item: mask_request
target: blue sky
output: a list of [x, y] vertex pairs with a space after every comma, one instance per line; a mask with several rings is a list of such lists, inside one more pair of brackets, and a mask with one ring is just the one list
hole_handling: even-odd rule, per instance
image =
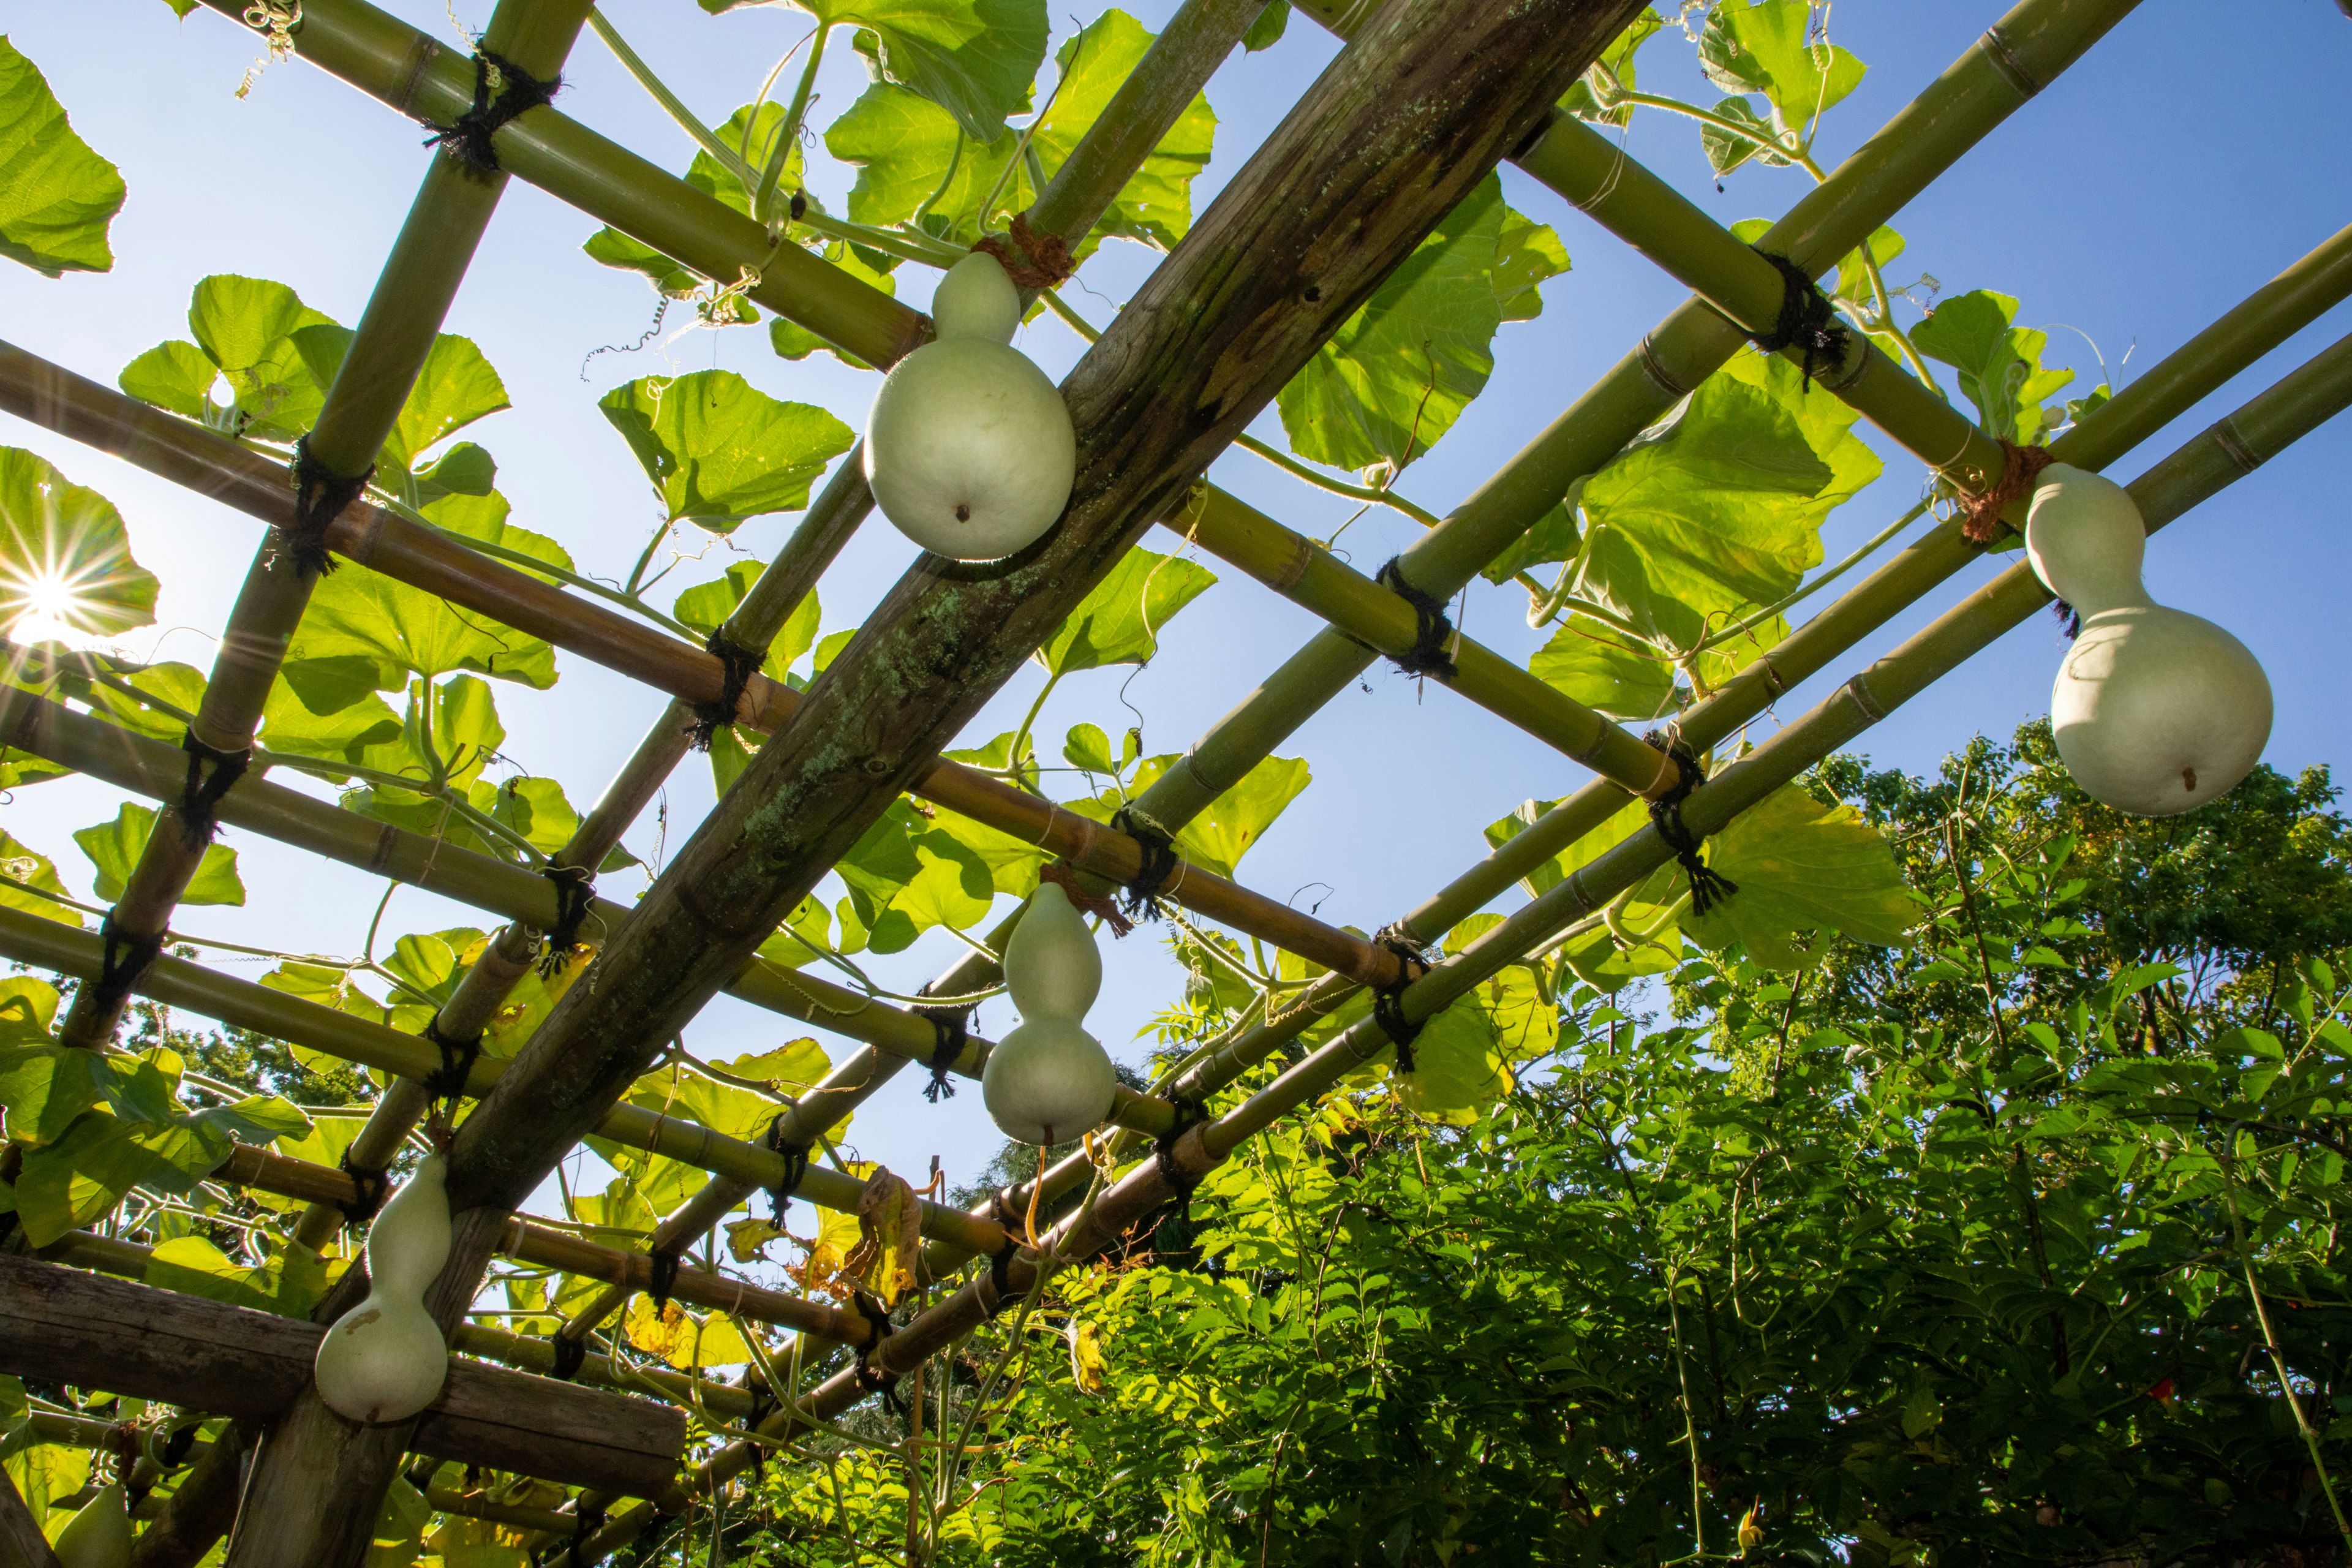
[[[2126, 381], [2352, 217], [2315, 169], [2334, 127], [2352, 23], [2326, 0], [2151, 0], [1894, 221], [1909, 243], [1890, 280], [2010, 292], [2086, 389], [2104, 358]], [[0, 268], [0, 335], [100, 380], [184, 326], [190, 288], [215, 271], [275, 278], [343, 322], [355, 321], [426, 162], [419, 130], [299, 61], [270, 68], [243, 101], [232, 94], [257, 51], [254, 37], [207, 9], [179, 22], [160, 0], [90, 0], [73, 7], [10, 6], [0, 20], [130, 185], [112, 274], [53, 280]], [[519, 524], [558, 536], [587, 570], [624, 574], [656, 515], [640, 471], [593, 402], [632, 375], [726, 365], [776, 396], [822, 404], [860, 426], [876, 382], [822, 357], [780, 362], [760, 329], [688, 333], [635, 354], [586, 356], [644, 332], [655, 301], [643, 281], [580, 255], [593, 222], [527, 185], [510, 187], [446, 328], [476, 339], [503, 376], [515, 407], [468, 432], [494, 452]], [[1481, 828], [1528, 797], [1566, 794], [1581, 772], [1444, 691], [1378, 670], [1282, 749], [1312, 759], [1316, 782], [1242, 867], [1245, 883], [1369, 930], [1396, 916], [1482, 853]], [[2232, 628], [2265, 662], [2279, 697], [2269, 762], [2289, 771], [2336, 759], [2343, 714], [2334, 587], [2351, 565], [2333, 468], [2347, 447], [2334, 424], [2163, 534], [2148, 557], [2151, 591]], [[1506, 170], [1509, 200], [1561, 234], [1574, 270], [1547, 284], [1541, 318], [1504, 329], [1486, 395], [1398, 488], [1441, 512], [1516, 451], [1685, 297], [1682, 289], [1555, 196]], [[1171, 626], [1153, 666], [1066, 681], [1039, 728], [1145, 726], [1147, 752], [1180, 751], [1316, 629], [1310, 616], [1222, 568], [1222, 583]], [[34, 448], [122, 509], [138, 554], [165, 583], [157, 629], [125, 639], [129, 652], [204, 665], [257, 537], [249, 521], [63, 440], [8, 421], [0, 441]], [[1959, 55], [1994, 14], [1954, 0], [1840, 0], [1830, 27], [1871, 71], [1824, 124], [1816, 155], [1832, 165]], [[614, 22], [709, 121], [746, 101], [807, 18], [779, 5], [709, 17], [688, 0], [615, 0]], [[499, 690], [510, 756], [591, 799], [663, 706], [656, 695], [565, 657], [551, 693]], [[1879, 763], [1924, 769], [1979, 730], [2000, 734], [2044, 709], [2059, 650], [2053, 627], [2036, 622], [1877, 728], [1865, 748]], [[185, 931], [312, 952], [357, 952], [381, 888], [354, 874], [238, 834], [252, 907], [188, 911]], [[1193, 189], [1199, 211], [1334, 52], [1330, 38], [1297, 19], [1275, 49], [1230, 61], [1208, 89], [1220, 119], [1217, 158]], [[861, 1114], [850, 1142], [908, 1172], [937, 1152], [962, 1178], [996, 1146], [975, 1091], [931, 1108], [910, 1074]], [[1631, 128], [1629, 150], [1725, 222], [1782, 212], [1809, 183], [1798, 172], [1741, 168], [1717, 188], [1687, 121], [1645, 113]], [[667, 167], [683, 168], [691, 147], [592, 37], [583, 36], [562, 108]], [[0, 801], [9, 832], [55, 857], [70, 887], [89, 889], [70, 831], [114, 815], [110, 791], [68, 780]], [[1118, 944], [1092, 1024], [1117, 1053], [1173, 989], [1175, 971], [1147, 934]], [[826, 630], [855, 625], [914, 553], [877, 518], [823, 582]], [[2347, 330], [2341, 307], [2115, 468], [2126, 479]], [[1300, 530], [1326, 537], [1354, 510], [1237, 452], [1214, 468], [1216, 479]], [[1919, 465], [1858, 426], [1888, 459], [1885, 478], [1832, 520], [1824, 545], [1833, 560], [1918, 495]], [[648, 860], [680, 843], [710, 802], [708, 771], [691, 762], [629, 841]], [[780, 1020], [721, 1001], [695, 1027], [698, 1049], [723, 1058], [783, 1038]], [[1150, 266], [1150, 253], [1114, 244], [1069, 293], [1099, 322]], [[1473, 634], [1523, 656], [1536, 646], [1518, 591], [1479, 589], [1462, 617]], [[793, 519], [760, 519], [671, 577], [677, 587], [717, 575], [739, 549], [764, 560]], [[1410, 541], [1414, 524], [1379, 511], [1355, 521], [1339, 542], [1367, 571]], [[1677, 37], [1643, 50], [1643, 85], [1712, 102]], [[387, 932], [488, 922], [413, 889], [394, 899]], [[828, 56], [813, 122], [827, 124], [862, 90], [862, 67], [845, 47]], [[1058, 376], [1082, 345], [1050, 320], [1029, 327], [1021, 346]], [[911, 987], [954, 953], [938, 934], [875, 972]], [[971, 728], [975, 742], [1012, 727], [1036, 690], [1027, 671]], [[1983, 577], [1967, 574], [1870, 645], [1883, 650]], [[440, 0], [406, 0], [386, 8], [458, 44]], [[838, 211], [846, 174], [832, 165], [812, 181]], [[453, 0], [457, 18], [478, 28], [488, 0]], [[1829, 689], [1825, 679], [1783, 701], [1791, 716]], [[1174, 0], [1129, 7], [1156, 27]], [[992, 1034], [1013, 1021], [1001, 1002], [982, 1015]], [[929, 283], [907, 268], [905, 291], [919, 304]]]

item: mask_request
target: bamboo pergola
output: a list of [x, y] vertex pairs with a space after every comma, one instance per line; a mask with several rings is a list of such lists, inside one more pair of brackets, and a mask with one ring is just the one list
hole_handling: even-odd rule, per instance
[[[1015, 837], [1106, 885], [1134, 881], [1157, 847], [940, 755], [966, 721], [1154, 525], [1188, 539], [1328, 623], [1136, 798], [1132, 819], [1180, 831], [1380, 658], [1412, 656], [1427, 629], [1417, 598], [1446, 600], [1779, 318], [1789, 282], [1760, 250], [1819, 278], [2095, 44], [2136, 0], [2023, 0], [1754, 244], [1742, 243], [1587, 123], [1554, 107], [1641, 7], [1642, 0], [1297, 0], [1346, 47], [1062, 384], [1078, 434], [1077, 483], [1062, 522], [1030, 552], [982, 570], [922, 557], [805, 692], [758, 674], [730, 685], [730, 658], [756, 664], [874, 506], [854, 452], [706, 648], [411, 521], [363, 488], [509, 180], [520, 178], [878, 368], [928, 340], [927, 318], [541, 102], [496, 129], [490, 169], [435, 154], [296, 467], [1, 343], [0, 407], [233, 506], [264, 526], [184, 752], [20, 686], [0, 689], [0, 742], [160, 804], [158, 825], [99, 935], [0, 906], [0, 954], [79, 980], [59, 1041], [106, 1051], [135, 994], [390, 1074], [341, 1170], [241, 1145], [209, 1179], [303, 1203], [291, 1239], [323, 1247], [444, 1088], [467, 1102], [449, 1155], [457, 1243], [428, 1301], [457, 1352], [451, 1394], [420, 1420], [362, 1429], [331, 1413], [308, 1384], [308, 1344], [366, 1289], [355, 1265], [303, 1325], [147, 1288], [149, 1249], [89, 1230], [0, 1262], [0, 1365], [236, 1418], [220, 1438], [176, 1455], [185, 1472], [143, 1531], [140, 1563], [194, 1564], [226, 1534], [233, 1566], [363, 1562], [384, 1495], [409, 1452], [480, 1462], [579, 1489], [559, 1510], [434, 1489], [434, 1509], [569, 1539], [567, 1563], [595, 1563], [746, 1469], [769, 1445], [887, 1389], [1062, 1268], [1107, 1248], [1244, 1143], [1392, 1047], [1393, 1019], [1419, 1022], [1553, 942], [1675, 858], [1654, 827], [1620, 841], [1456, 952], [1419, 956], [1530, 872], [1678, 775], [1665, 752], [1447, 625], [1443, 687], [1588, 768], [1591, 781], [1370, 940], [1193, 865], [1165, 879], [1167, 900], [1319, 966], [1321, 976], [1280, 1016], [1236, 1026], [1112, 1109], [1117, 1173], [1030, 1246], [1008, 1218], [1093, 1182], [1103, 1166], [1078, 1153], [971, 1211], [922, 1202], [923, 1268], [943, 1293], [901, 1323], [677, 1261], [751, 1194], [771, 1189], [852, 1213], [863, 1184], [806, 1153], [909, 1062], [976, 1078], [992, 1047], [926, 1012], [756, 962], [756, 948], [902, 793]], [[1375, 578], [1202, 477], [1212, 461], [1475, 184], [1504, 160], [1582, 210], [1693, 292], [1571, 406]], [[267, 699], [310, 597], [320, 547], [647, 685], [671, 702], [544, 874], [329, 804], [247, 771]], [[163, 952], [214, 820], [471, 905], [504, 923], [420, 1037]], [[1833, 753], [2050, 601], [2023, 563], [2003, 570], [1688, 795], [1681, 820], [1705, 837]], [[757, 1142], [625, 1102], [623, 1095], [719, 992], [856, 1042]], [[1024, 216], [1032, 245], [1077, 247], [1256, 17], [1263, 0], [1188, 0]], [[2352, 292], [2352, 227], [2305, 256], [2050, 445], [2059, 460], [2103, 469]], [[1709, 751], [1981, 555], [1957, 518], [1935, 525], [1675, 720], [1678, 741]], [[794, 1331], [812, 1353], [845, 1346], [856, 1363], [783, 1399], [582, 1356], [593, 1334], [638, 1290]], [[2181, 516], [2352, 403], [2352, 339], [2336, 343], [2140, 474], [2128, 487], [2151, 531]], [[448, 126], [475, 100], [477, 66], [362, 0], [304, 0], [295, 52], [404, 115]], [[1965, 500], [2000, 486], [2011, 460], [1999, 443], [1858, 334], [1808, 373]], [[726, 700], [767, 742], [636, 905], [595, 898], [589, 880], [687, 753], [697, 711]], [[709, 1173], [635, 1251], [598, 1245], [520, 1211], [542, 1177], [589, 1134]], [[501, 1255], [604, 1284], [553, 1336], [512, 1333], [466, 1321], [487, 1265]], [[588, 0], [500, 0], [479, 47], [530, 78], [553, 79], [593, 15]], [[472, 1051], [549, 942], [593, 946], [587, 970], [511, 1058]], [[1366, 990], [1394, 1004], [1344, 1028], [1236, 1100], [1242, 1078]], [[1009, 921], [925, 988], [943, 999], [991, 985]], [[680, 1466], [686, 1427], [666, 1398], [756, 1430]], [[112, 1429], [46, 1412], [45, 1438], [104, 1447]], [[11, 648], [31, 675], [72, 671], [76, 655]], [[0, 1488], [0, 1531], [21, 1542], [23, 1505]], [[204, 0], [239, 26], [268, 20], [238, 0]]]

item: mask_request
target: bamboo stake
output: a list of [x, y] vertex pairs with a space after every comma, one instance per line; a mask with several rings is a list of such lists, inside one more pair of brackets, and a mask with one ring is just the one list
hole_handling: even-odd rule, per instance
[[[363, 500], [353, 503], [326, 532], [329, 545], [350, 559], [695, 703], [714, 702], [723, 693], [723, 666], [718, 658], [495, 561]], [[202, 427], [142, 405], [15, 347], [0, 343], [0, 407], [217, 499], [278, 528], [291, 520], [291, 502], [280, 465]], [[929, 756], [908, 782], [913, 794], [1037, 846], [1112, 882], [1130, 882], [1145, 864], [1143, 846], [1127, 834], [1093, 823], [974, 768]], [[1400, 970], [1395, 953], [1186, 862], [1170, 877], [1162, 896], [1216, 921], [1373, 984], [1388, 984]], [[803, 699], [782, 683], [755, 673], [743, 689], [741, 721], [772, 731], [789, 723]]]

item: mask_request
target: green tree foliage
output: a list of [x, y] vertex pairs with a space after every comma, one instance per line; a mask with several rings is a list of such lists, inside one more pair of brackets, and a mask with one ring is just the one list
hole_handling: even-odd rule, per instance
[[[2043, 728], [2003, 746], [1979, 742], [1925, 780], [1840, 759], [1809, 782], [1814, 798], [1858, 810], [1894, 844], [1927, 918], [1904, 947], [1826, 939], [1795, 970], [1759, 967], [1738, 941], [1690, 952], [1651, 992], [1605, 994], [1570, 980], [1558, 996], [1559, 1045], [1466, 1126], [1421, 1121], [1372, 1080], [1250, 1143], [1121, 1257], [1066, 1273], [1025, 1315], [1004, 1317], [933, 1369], [926, 1430], [979, 1418], [953, 1482], [927, 1463], [916, 1489], [943, 1563], [1660, 1563], [1705, 1556], [1812, 1563], [2323, 1563], [2341, 1547], [2314, 1452], [2336, 1485], [2352, 1460], [2352, 1313], [2336, 1238], [2350, 1033], [2339, 1017], [2352, 836], [2324, 770], [2294, 780], [2268, 771], [2204, 811], [2159, 823], [2121, 818], [2085, 802], [2059, 768]], [[847, 1540], [903, 1541], [908, 1483], [896, 1422], [862, 1415], [808, 1467], [770, 1467], [753, 1507], [738, 1500], [730, 1562], [851, 1563]], [[640, 1559], [704, 1551], [709, 1517]], [[2257, 1285], [2296, 1398], [2287, 1401], [2249, 1280]], [[1181, 1043], [1223, 1021], [1213, 1008], [1170, 1020]], [[985, 1414], [975, 1390], [1002, 1363]]]

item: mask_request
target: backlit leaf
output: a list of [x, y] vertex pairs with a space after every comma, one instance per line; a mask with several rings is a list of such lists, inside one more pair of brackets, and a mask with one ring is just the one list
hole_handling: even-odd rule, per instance
[[675, 378], [640, 378], [608, 394], [598, 405], [630, 446], [657, 491], [670, 521], [690, 521], [712, 531], [726, 533], [751, 517], [805, 507], [811, 484], [831, 460], [848, 449], [856, 437], [846, 426], [822, 408], [772, 399], [730, 371], [703, 371]]
[[2047, 345], [2047, 333], [2013, 326], [2019, 300], [1990, 290], [1979, 290], [1945, 300], [1911, 331], [1913, 342], [1922, 353], [1957, 367], [1961, 391], [1979, 410], [1980, 426], [1993, 436], [2027, 445], [2038, 441], [2043, 434], [2043, 401], [2074, 379], [2072, 370], [2043, 370], [2039, 358]]
[[26, 616], [40, 616], [81, 634], [109, 637], [152, 622], [158, 583], [132, 559], [123, 521], [113, 506], [95, 491], [72, 483], [44, 459], [24, 449], [0, 447], [0, 627], [20, 639], [27, 636]]
[[4, 37], [0, 37], [0, 254], [55, 278], [66, 270], [107, 271], [113, 266], [107, 228], [124, 201], [125, 188], [118, 170], [78, 136], [38, 68]]
[[1115, 664], [1147, 664], [1157, 650], [1157, 636], [1174, 616], [1216, 581], [1214, 574], [1193, 562], [1138, 548], [1130, 550], [1038, 650], [1038, 658], [1055, 677]]
[[1908, 891], [1887, 843], [1849, 805], [1825, 807], [1800, 786], [1784, 784], [1706, 844], [1709, 867], [1738, 885], [1739, 891], [1713, 906], [1706, 915], [1686, 914], [1682, 924], [1695, 941], [1712, 950], [1739, 940], [1757, 962], [1773, 968], [1793, 968], [1810, 960], [1809, 932], [1826, 927], [1863, 942], [1899, 945], [1921, 916], [1920, 907]]
[[1805, 132], [1819, 115], [1845, 98], [1862, 80], [1865, 68], [1858, 58], [1814, 34], [1815, 6], [1807, 0], [1724, 0], [1710, 15], [1699, 42], [1699, 60], [1708, 78], [1726, 92], [1763, 94], [1769, 101], [1780, 124]]
[[[76, 831], [74, 837], [96, 869], [96, 897], [108, 903], [121, 898], [154, 828], [158, 812], [145, 805], [125, 802], [113, 821]], [[235, 849], [215, 842], [206, 847], [197, 869], [179, 900], [184, 904], [242, 906], [246, 891], [238, 874]], [[168, 830], [178, 833], [176, 824]]]
[[[0, 829], [0, 870], [10, 881], [26, 884], [29, 888], [65, 896], [67, 891], [57, 874], [54, 862]], [[85, 923], [78, 910], [0, 881], [0, 906], [27, 912], [45, 919], [77, 927]]]

